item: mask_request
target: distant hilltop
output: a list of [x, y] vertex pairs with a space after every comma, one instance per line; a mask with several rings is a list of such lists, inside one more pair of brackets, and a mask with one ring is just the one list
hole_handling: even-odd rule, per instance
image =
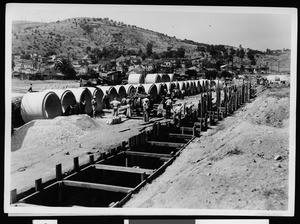
[[[210, 58], [210, 55], [215, 59], [229, 55], [233, 52], [237, 52], [240, 47], [236, 47], [225, 45], [210, 45], [189, 40], [183, 40], [150, 30], [121, 22], [115, 21], [108, 18], [95, 18], [82, 17], [78, 18], [72, 18], [54, 22], [13, 21], [12, 26], [12, 54], [35, 54], [45, 56], [54, 54], [66, 56], [77, 59], [82, 58], [86, 55], [93, 49], [99, 49], [101, 50], [105, 48], [111, 51], [130, 52], [129, 54], [139, 54], [142, 52], [146, 53], [150, 43], [152, 52], [159, 53], [173, 52], [179, 49], [184, 49], [184, 57], [191, 58], [199, 58], [203, 57]], [[248, 49], [245, 49], [245, 58], [243, 58], [243, 63], [250, 64], [247, 52], [251, 51], [254, 52], [257, 65], [269, 66], [274, 70], [280, 69], [289, 70], [290, 64], [290, 49], [278, 50], [268, 50], [264, 52]], [[232, 53], [234, 64], [238, 66], [241, 61], [236, 53]]]

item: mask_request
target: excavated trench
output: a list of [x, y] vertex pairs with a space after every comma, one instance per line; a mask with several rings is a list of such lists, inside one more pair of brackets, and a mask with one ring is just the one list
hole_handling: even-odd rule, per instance
[[[99, 159], [95, 162], [92, 154], [90, 157], [90, 163], [80, 168], [78, 157], [74, 159], [74, 171], [70, 174], [63, 174], [61, 170], [61, 164], [56, 165], [56, 180], [51, 184], [47, 186], [41, 182], [41, 179], [35, 181], [35, 192], [25, 197], [21, 198], [13, 190], [11, 196], [13, 205], [18, 206], [38, 205], [45, 206], [68, 206], [103, 207], [120, 207], [128, 201], [132, 194], [136, 193], [145, 185], [162, 173], [176, 158], [180, 153], [196, 136], [200, 136], [201, 132], [207, 130], [208, 118], [207, 114], [212, 114], [210, 123], [216, 122], [228, 115], [225, 101], [225, 110], [220, 104], [216, 111], [212, 113], [212, 108], [206, 108], [201, 105], [208, 105], [207, 98], [201, 96], [201, 104], [193, 112], [191, 109], [189, 114], [185, 114], [180, 126], [176, 126], [173, 122], [167, 121], [157, 122], [152, 125], [152, 130], [143, 132], [128, 139], [128, 142], [122, 142], [122, 145], [112, 150], [111, 153], [102, 153]], [[250, 100], [250, 93], [246, 96], [239, 96], [243, 91], [236, 91], [235, 105], [240, 105]], [[236, 101], [239, 97], [245, 100]], [[230, 101], [228, 107], [231, 108]], [[200, 114], [204, 115], [199, 117]]]

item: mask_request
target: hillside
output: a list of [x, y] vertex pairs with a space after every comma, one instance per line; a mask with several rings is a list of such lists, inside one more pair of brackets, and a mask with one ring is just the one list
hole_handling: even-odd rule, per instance
[[24, 22], [17, 21], [13, 23], [12, 44], [12, 53], [15, 53], [23, 51], [31, 53], [37, 53], [43, 55], [50, 51], [67, 55], [69, 54], [78, 57], [85, 55], [87, 47], [98, 48], [113, 46], [119, 49], [137, 50], [142, 49], [145, 53], [147, 43], [153, 43], [153, 51], [159, 52], [167, 50], [168, 47], [172, 47], [176, 49], [183, 46], [188, 54], [196, 49], [196, 45], [185, 42], [174, 37], [171, 37], [164, 34], [125, 24], [121, 22], [112, 21], [107, 18], [103, 19], [99, 18], [74, 18], [50, 23]]

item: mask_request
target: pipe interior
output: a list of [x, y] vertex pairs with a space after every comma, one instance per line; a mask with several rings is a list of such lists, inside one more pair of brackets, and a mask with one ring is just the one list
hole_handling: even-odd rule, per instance
[[76, 99], [73, 93], [71, 92], [66, 92], [66, 93], [62, 95], [61, 104], [62, 102], [62, 112], [64, 113], [66, 109], [69, 105], [73, 104], [74, 101], [76, 101]]
[[49, 119], [54, 118], [61, 115], [62, 114], [62, 110], [60, 101], [57, 95], [55, 94], [49, 94], [45, 96], [44, 108], [45, 114], [45, 118]]
[[[92, 96], [89, 91], [89, 90], [85, 89], [81, 95], [80, 102], [80, 108], [82, 113], [87, 114], [91, 113], [92, 109], [91, 103], [92, 97]], [[84, 99], [85, 101], [85, 106], [84, 111], [82, 111], [83, 107], [82, 103]]]

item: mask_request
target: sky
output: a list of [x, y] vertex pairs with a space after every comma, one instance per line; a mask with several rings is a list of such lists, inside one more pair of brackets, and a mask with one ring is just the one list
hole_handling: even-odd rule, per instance
[[291, 48], [292, 25], [292, 15], [297, 13], [292, 9], [286, 8], [232, 7], [182, 6], [161, 6], [149, 5], [145, 6], [131, 5], [109, 5], [69, 4], [65, 5], [61, 4], [8, 4], [6, 10], [7, 21], [16, 20], [20, 20], [44, 22], [52, 22], [65, 19], [77, 17], [88, 17], [103, 18], [107, 17], [114, 20], [159, 32], [182, 39], [186, 39], [208, 44], [220, 44], [229, 45], [237, 47], [241, 44], [245, 48], [250, 48], [258, 50]]

